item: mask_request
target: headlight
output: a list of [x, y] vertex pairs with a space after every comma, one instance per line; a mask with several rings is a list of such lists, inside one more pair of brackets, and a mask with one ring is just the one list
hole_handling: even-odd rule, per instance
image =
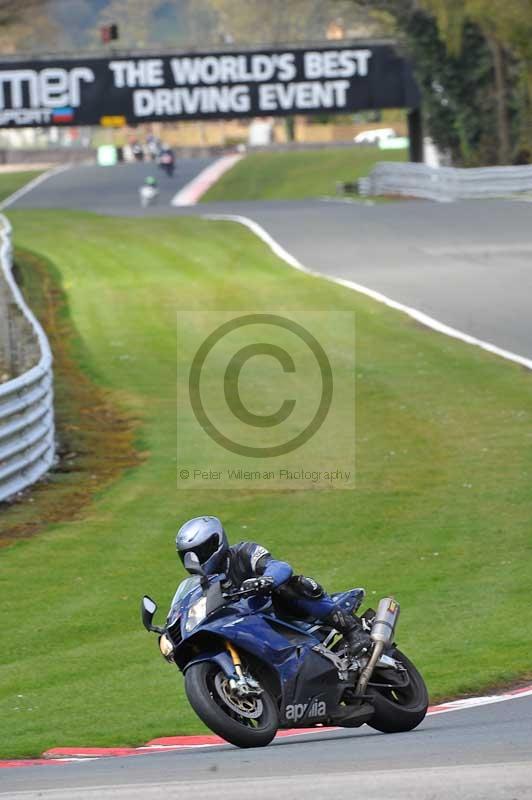
[[162, 634], [159, 640], [159, 644], [160, 650], [163, 656], [168, 659], [171, 655], [172, 657], [174, 648], [172, 643], [166, 634]]
[[187, 618], [185, 626], [185, 630], [188, 634], [192, 630], [203, 620], [206, 615], [206, 597], [203, 596], [191, 606], [188, 612]]

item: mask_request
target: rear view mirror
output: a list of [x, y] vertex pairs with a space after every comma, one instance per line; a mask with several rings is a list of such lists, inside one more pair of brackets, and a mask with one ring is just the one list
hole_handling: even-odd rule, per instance
[[144, 596], [143, 601], [143, 606], [149, 614], [154, 615], [157, 609], [157, 603], [148, 596]]
[[144, 626], [148, 631], [152, 631], [153, 629], [152, 621], [154, 616], [157, 609], [157, 603], [148, 596], [144, 596], [142, 600], [141, 607], [141, 613], [142, 621]]

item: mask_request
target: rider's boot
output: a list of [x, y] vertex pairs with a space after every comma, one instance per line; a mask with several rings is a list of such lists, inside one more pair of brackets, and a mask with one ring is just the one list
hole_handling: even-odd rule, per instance
[[360, 654], [364, 649], [368, 649], [371, 644], [371, 638], [364, 630], [362, 624], [352, 616], [344, 613], [341, 609], [335, 608], [328, 616], [325, 621], [331, 625], [343, 635], [349, 649], [350, 655], [354, 657]]

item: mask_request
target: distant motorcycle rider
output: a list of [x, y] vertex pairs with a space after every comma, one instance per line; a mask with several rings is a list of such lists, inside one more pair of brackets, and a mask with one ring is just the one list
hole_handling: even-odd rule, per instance
[[139, 193], [141, 206], [145, 208], [156, 201], [159, 194], [158, 185], [156, 179], [152, 176], [146, 177], [144, 183], [139, 188]]
[[176, 537], [176, 549], [183, 564], [186, 553], [194, 553], [207, 575], [224, 574], [226, 582], [235, 588], [254, 589], [259, 593], [271, 593], [276, 609], [299, 618], [309, 617], [323, 622], [338, 630], [344, 637], [351, 653], [354, 657], [369, 645], [370, 640], [358, 620], [343, 611], [313, 578], [293, 574], [292, 568], [288, 563], [274, 559], [266, 548], [256, 543], [247, 541], [230, 546], [221, 521], [216, 517], [205, 516], [190, 519], [179, 530]]
[[167, 146], [163, 146], [159, 154], [158, 159], [158, 164], [161, 169], [166, 172], [169, 177], [173, 177], [175, 166], [175, 156], [173, 150]]

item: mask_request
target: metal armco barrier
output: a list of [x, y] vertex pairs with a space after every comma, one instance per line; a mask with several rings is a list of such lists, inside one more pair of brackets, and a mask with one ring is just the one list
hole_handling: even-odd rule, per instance
[[23, 316], [31, 328], [35, 338], [35, 366], [5, 383], [0, 383], [0, 503], [32, 484], [46, 473], [53, 463], [55, 450], [54, 435], [52, 356], [47, 338], [38, 321], [27, 306], [11, 272], [12, 264], [11, 226], [4, 216], [0, 214], [0, 275], [11, 294], [10, 301]]
[[359, 180], [359, 192], [364, 195], [402, 195], [442, 201], [451, 201], [459, 199], [497, 197], [519, 193], [532, 192], [532, 165], [459, 169], [450, 167], [430, 167], [423, 164], [408, 163], [378, 162], [368, 177]]

